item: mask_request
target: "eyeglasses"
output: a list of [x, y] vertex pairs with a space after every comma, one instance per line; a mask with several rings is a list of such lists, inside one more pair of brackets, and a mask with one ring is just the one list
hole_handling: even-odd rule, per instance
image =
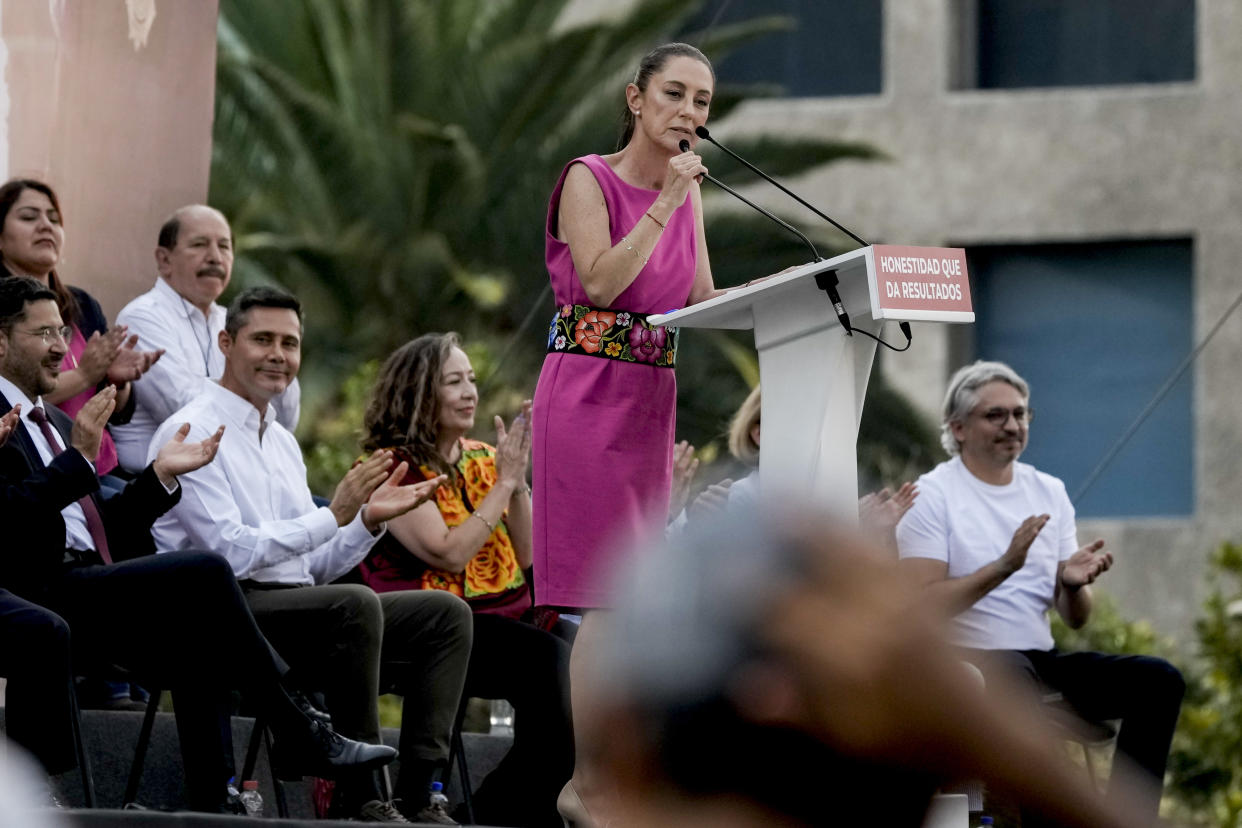
[[72, 336], [72, 328], [69, 326], [63, 326], [58, 328], [47, 326], [29, 331], [19, 331], [28, 335], [40, 337], [45, 346], [50, 346], [58, 339], [67, 344], [70, 340]]
[[1003, 427], [1009, 420], [1011, 416], [1020, 425], [1029, 424], [1033, 418], [1033, 410], [1020, 406], [1012, 409], [1000, 407], [992, 408], [985, 411], [979, 412], [979, 416], [995, 427]]

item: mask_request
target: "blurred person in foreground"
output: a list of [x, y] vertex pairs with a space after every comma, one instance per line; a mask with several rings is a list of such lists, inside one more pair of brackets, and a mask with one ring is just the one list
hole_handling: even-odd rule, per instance
[[[1074, 509], [1060, 480], [1017, 460], [1027, 445], [1031, 416], [1029, 384], [1003, 363], [979, 361], [960, 369], [950, 381], [943, 405], [942, 444], [952, 458], [918, 479], [921, 496], [899, 525], [897, 535], [902, 567], [924, 591], [924, 600], [952, 616], [951, 637], [965, 659], [980, 668], [989, 686], [1038, 708], [1045, 693], [1055, 691], [1086, 721], [1121, 719], [1111, 785], [1115, 792], [1126, 791], [1151, 817], [1157, 815], [1167, 760], [1185, 686], [1177, 668], [1158, 658], [1085, 652], [1061, 652], [1055, 649], [1046, 612], [1053, 607], [1072, 629], [1086, 624], [1092, 608], [1091, 584], [1113, 565], [1101, 539], [1079, 547]], [[1132, 775], [1134, 785], [1119, 784]]]
[[788, 513], [778, 525], [735, 514], [707, 530], [693, 528], [673, 545], [650, 550], [626, 569], [613, 600], [616, 608], [585, 668], [581, 720], [610, 797], [601, 798], [597, 818], [626, 826], [919, 825], [938, 785], [979, 775], [1057, 825], [1099, 828], [1142, 828], [1153, 821], [1097, 794], [1077, 768], [1066, 767], [1059, 744], [1047, 738], [1028, 708], [985, 694], [943, 639], [944, 614], [896, 576], [897, 564], [882, 552], [832, 526]]
[[555, 799], [573, 770], [573, 743], [568, 694], [569, 644], [528, 621], [533, 609], [528, 579], [531, 566], [531, 501], [526, 479], [530, 450], [530, 402], [526, 402], [508, 430], [496, 416], [497, 445], [469, 438], [479, 401], [474, 371], [455, 334], [430, 333], [399, 347], [384, 363], [364, 419], [366, 451], [388, 450], [409, 468], [404, 483], [416, 483], [447, 475], [449, 482], [437, 489], [433, 500], [389, 521], [388, 531], [358, 568], [363, 581], [381, 594], [399, 590], [444, 590], [464, 598], [474, 612], [473, 644], [466, 676], [464, 696], [510, 700], [515, 710], [513, 747], [473, 794], [474, 817], [481, 823], [514, 826], [561, 826]]

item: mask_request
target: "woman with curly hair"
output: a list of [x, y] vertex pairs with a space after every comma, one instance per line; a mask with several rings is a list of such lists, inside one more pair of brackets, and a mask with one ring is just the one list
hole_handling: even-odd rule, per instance
[[365, 447], [391, 449], [397, 462], [409, 462], [409, 483], [447, 474], [450, 480], [428, 502], [388, 523], [388, 532], [359, 567], [364, 581], [378, 592], [412, 589], [443, 589], [463, 597], [475, 612], [474, 640], [464, 696], [508, 699], [515, 709], [514, 745], [500, 765], [484, 780], [474, 798], [476, 822], [523, 826], [561, 825], [555, 807], [557, 795], [573, 769], [573, 745], [568, 706], [568, 644], [522, 619], [532, 606], [528, 577], [531, 565], [532, 509], [526, 474], [529, 461], [531, 408], [528, 400], [508, 430], [499, 416], [495, 420], [498, 438], [495, 446], [469, 438], [479, 401], [473, 369], [455, 334], [426, 334], [397, 349], [384, 363], [365, 417]]

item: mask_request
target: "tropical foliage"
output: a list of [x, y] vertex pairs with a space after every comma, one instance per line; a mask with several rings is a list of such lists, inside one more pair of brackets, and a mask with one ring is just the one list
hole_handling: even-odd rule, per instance
[[1196, 659], [1178, 657], [1173, 642], [1156, 634], [1146, 622], [1126, 620], [1106, 594], [1098, 594], [1090, 623], [1077, 630], [1068, 629], [1054, 614], [1053, 629], [1057, 644], [1062, 649], [1157, 655], [1177, 663], [1186, 679], [1187, 690], [1170, 758], [1165, 810], [1176, 819], [1214, 828], [1235, 828], [1242, 823], [1242, 668], [1242, 546], [1226, 542], [1211, 555], [1207, 579], [1211, 587], [1196, 625], [1197, 645]]
[[[466, 337], [485, 388], [481, 423], [530, 394], [542, 359], [542, 334], [551, 311], [540, 228], [550, 192], [566, 160], [588, 152], [608, 152], [616, 142], [624, 86], [639, 57], [653, 45], [681, 35], [715, 56], [738, 44], [796, 24], [786, 17], [763, 17], [702, 32], [682, 32], [698, 4], [681, 0], [646, 0], [605, 21], [561, 25], [566, 0], [296, 0], [275, 4], [224, 0], [220, 22], [217, 102], [211, 200], [231, 217], [237, 239], [237, 286], [273, 281], [297, 292], [308, 308], [303, 439], [314, 456], [341, 464], [354, 449], [333, 418], [346, 378], [417, 333], [455, 328]], [[750, 337], [715, 334], [691, 338], [679, 359], [681, 434], [703, 446], [716, 437], [758, 373]], [[759, 219], [713, 199], [708, 205], [708, 237], [718, 284], [733, 284], [807, 259], [805, 249]], [[762, 135], [730, 137], [737, 151], [787, 177], [841, 158], [877, 158], [867, 146]], [[721, 82], [713, 102], [713, 126], [747, 95], [771, 94], [772, 87], [740, 87]], [[736, 165], [708, 156], [714, 175], [743, 184]]]

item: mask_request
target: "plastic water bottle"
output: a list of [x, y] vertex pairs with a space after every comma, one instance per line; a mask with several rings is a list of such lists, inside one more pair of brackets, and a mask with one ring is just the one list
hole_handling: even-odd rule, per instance
[[440, 809], [445, 813], [449, 813], [449, 802], [447, 797], [443, 791], [443, 782], [435, 781], [431, 783], [430, 790], [429, 805], [433, 810]]
[[981, 816], [979, 824], [979, 828], [989, 828], [994, 825], [994, 821], [992, 817], [984, 815], [986, 816]]
[[240, 799], [245, 809], [247, 817], [263, 817], [263, 801], [258, 789], [258, 782], [255, 780], [246, 780], [243, 783]]

